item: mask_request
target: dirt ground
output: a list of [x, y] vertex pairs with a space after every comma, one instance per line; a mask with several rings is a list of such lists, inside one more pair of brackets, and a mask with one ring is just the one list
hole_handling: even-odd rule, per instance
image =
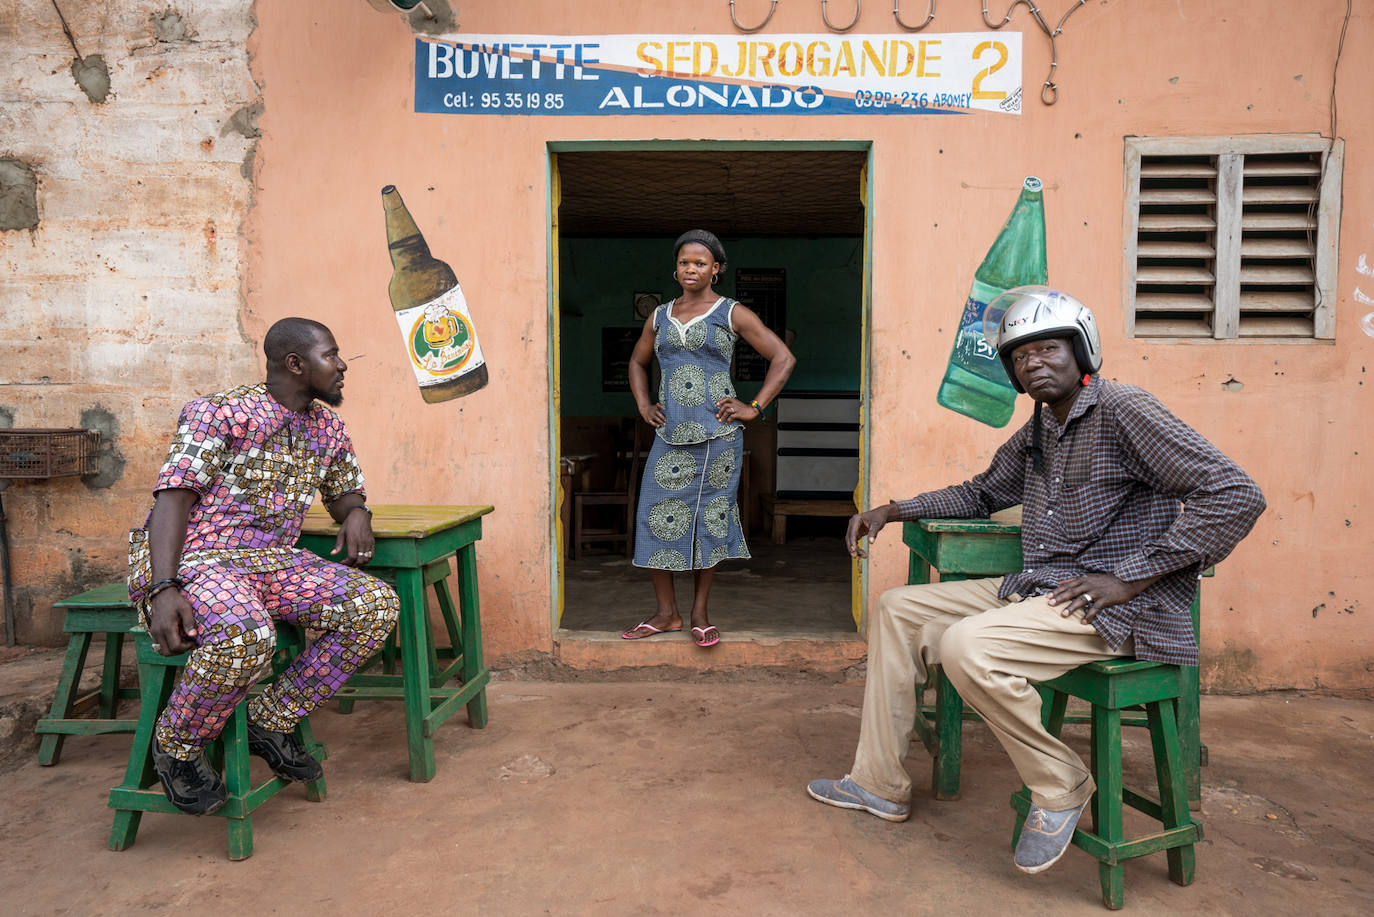
[[[438, 774], [428, 785], [407, 782], [401, 709], [395, 704], [360, 704], [351, 717], [326, 709], [313, 718], [317, 735], [329, 744], [327, 801], [314, 805], [291, 786], [254, 815], [255, 856], [230, 863], [221, 819], [148, 814], [133, 848], [117, 853], [105, 848], [111, 824], [107, 791], [121, 780], [129, 736], [69, 738], [58, 767], [39, 768], [30, 749], [4, 767], [0, 880], [9, 914], [127, 914], [232, 908], [267, 913], [387, 914], [420, 910], [457, 914], [746, 914], [753, 915], [926, 914], [1101, 914], [1096, 864], [1076, 848], [1042, 876], [1023, 876], [1011, 866], [1009, 795], [1018, 783], [1001, 749], [981, 725], [967, 725], [961, 800], [937, 803], [928, 795], [929, 761], [918, 745], [907, 760], [918, 787], [911, 820], [901, 825], [817, 804], [803, 792], [809, 778], [842, 776], [852, 762], [862, 686], [708, 681], [568, 683], [497, 679], [490, 688], [490, 725], [475, 731], [459, 715], [436, 735]], [[1168, 882], [1163, 854], [1127, 865], [1126, 907], [1139, 914], [1374, 914], [1374, 702], [1290, 695], [1203, 698], [1204, 738], [1209, 748], [1196, 883], [1184, 889]], [[56, 673], [57, 655], [50, 653], [0, 666], [0, 702], [23, 690], [14, 683]], [[1133, 762], [1148, 762], [1148, 740], [1129, 729]]]

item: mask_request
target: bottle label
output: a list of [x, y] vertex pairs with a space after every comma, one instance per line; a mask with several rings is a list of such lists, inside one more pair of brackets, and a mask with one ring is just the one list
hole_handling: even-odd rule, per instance
[[428, 303], [394, 312], [406, 346], [417, 382], [422, 388], [457, 379], [483, 365], [484, 357], [460, 285], [456, 285]]
[[956, 340], [955, 351], [956, 358], [965, 368], [998, 382], [1005, 377], [996, 349], [984, 336], [982, 330], [982, 317], [987, 304], [971, 295], [966, 302]]

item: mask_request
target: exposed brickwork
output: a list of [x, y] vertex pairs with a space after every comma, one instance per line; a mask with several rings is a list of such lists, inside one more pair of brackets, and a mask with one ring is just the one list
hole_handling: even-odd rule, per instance
[[37, 178], [36, 226], [0, 233], [0, 338], [8, 342], [0, 370], [0, 401], [18, 427], [71, 427], [98, 410], [116, 432], [108, 449], [128, 465], [122, 475], [105, 468], [107, 488], [72, 479], [14, 483], [4, 494], [12, 550], [20, 643], [52, 643], [60, 639], [60, 622], [50, 604], [63, 595], [122, 577], [123, 531], [141, 522], [157, 465], [181, 403], [193, 395], [256, 377], [258, 360], [240, 328], [243, 219], [252, 202], [252, 156], [261, 99], [249, 69], [247, 42], [255, 24], [251, 0], [196, 0], [91, 4], [58, 0], [82, 56], [100, 56], [109, 69], [110, 93], [95, 105], [72, 78], [73, 49], [49, 0], [10, 0], [0, 32], [0, 158], [22, 162]]

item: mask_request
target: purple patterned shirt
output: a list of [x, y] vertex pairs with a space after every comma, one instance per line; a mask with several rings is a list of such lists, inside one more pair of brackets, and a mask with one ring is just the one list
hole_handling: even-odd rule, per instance
[[899, 518], [983, 518], [998, 510], [1022, 503], [1023, 571], [1005, 577], [998, 595], [1036, 595], [1052, 591], [1060, 582], [1090, 573], [1109, 573], [1126, 582], [1164, 575], [1132, 600], [1100, 611], [1091, 623], [1113, 649], [1131, 636], [1137, 658], [1196, 666], [1199, 656], [1188, 611], [1202, 570], [1224, 559], [1250, 530], [1266, 506], [1258, 486], [1236, 464], [1144, 390], [1095, 378], [1077, 397], [1062, 428], [1050, 410], [1041, 411], [1044, 473], [1034, 472], [1029, 449], [1032, 437], [1031, 419], [998, 449], [989, 468], [967, 482], [898, 502]]
[[262, 382], [193, 400], [183, 408], [167, 460], [159, 474], [155, 490], [185, 488], [193, 491], [200, 497], [190, 513], [183, 557], [202, 552], [252, 552], [241, 559], [270, 564], [275, 560], [287, 563], [301, 530], [303, 517], [318, 490], [328, 504], [351, 492], [365, 496], [363, 476], [341, 417], [316, 401], [303, 413], [292, 412], [273, 399]]

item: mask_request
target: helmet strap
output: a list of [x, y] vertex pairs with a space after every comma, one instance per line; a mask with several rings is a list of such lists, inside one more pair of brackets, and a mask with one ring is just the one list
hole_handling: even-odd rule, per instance
[[1027, 450], [1031, 456], [1034, 471], [1039, 474], [1044, 474], [1044, 454], [1041, 445], [1041, 405], [1038, 401], [1034, 403], [1034, 411], [1032, 427], [1032, 441]]

